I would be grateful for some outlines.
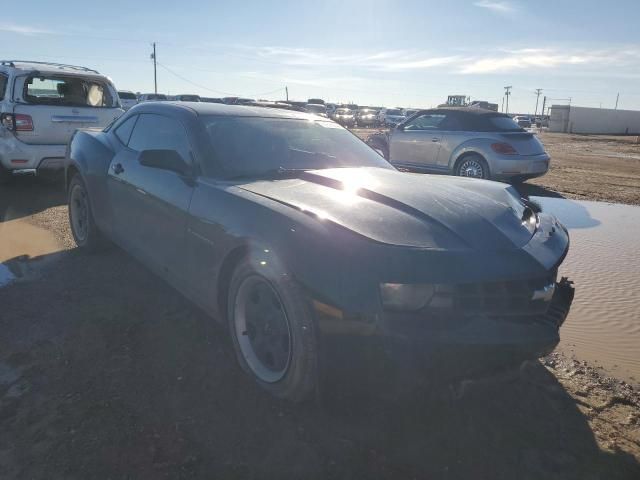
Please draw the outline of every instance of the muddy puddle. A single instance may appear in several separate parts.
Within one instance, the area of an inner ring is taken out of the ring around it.
[[[575,283],[576,295],[572,309],[561,332],[560,350],[574,354],[580,359],[602,367],[609,373],[640,385],[640,206],[635,206],[551,198],[531,197],[542,205],[543,210],[554,213],[570,231],[571,241],[570,251],[560,271],[561,275],[570,277]]]
[[[47,230],[33,225],[22,219],[18,219],[0,223],[0,288],[19,280],[23,280],[37,275],[39,269],[54,258],[50,254],[61,251],[62,248],[56,238]]]

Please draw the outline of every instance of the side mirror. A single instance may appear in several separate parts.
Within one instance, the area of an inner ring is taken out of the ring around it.
[[[176,150],[145,150],[140,153],[139,160],[140,164],[149,167],[172,171],[182,175],[191,175],[191,167]]]

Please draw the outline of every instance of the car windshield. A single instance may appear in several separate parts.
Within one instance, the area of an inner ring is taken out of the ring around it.
[[[498,131],[511,132],[520,132],[524,131],[517,123],[515,120],[507,116],[490,116],[486,118],[489,128],[481,129],[484,130]],[[523,117],[521,120],[525,120]]]
[[[352,114],[352,111],[348,109],[342,109],[342,108],[337,110],[337,114],[346,115]]]
[[[387,115],[401,115],[401,111],[398,109],[388,109],[386,112]]]
[[[373,110],[369,109],[360,109],[358,113],[361,115],[373,114],[374,112]]]
[[[242,177],[261,177],[279,170],[321,169],[343,167],[377,167],[391,169],[391,165],[367,145],[347,130],[330,121],[316,121],[304,119],[292,119],[245,117],[210,116],[203,119],[210,140],[213,153],[213,159],[222,169],[225,178]]]
[[[177,98],[182,101],[189,101],[191,102],[196,101],[194,102],[200,101],[200,97],[196,95],[181,95]]]
[[[26,79],[24,90],[24,97],[25,101],[32,104],[89,107],[115,107],[117,104],[106,85],[99,81],[82,77],[44,76],[33,76]]]

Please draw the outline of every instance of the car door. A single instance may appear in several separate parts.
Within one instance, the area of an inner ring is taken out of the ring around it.
[[[440,147],[441,133],[437,126],[446,118],[444,114],[427,112],[409,121],[393,131],[390,140],[390,157],[391,163],[412,168],[432,170],[439,170],[437,160]]]
[[[440,139],[439,143],[440,145],[436,161],[436,169],[448,170],[451,166],[450,165],[451,156],[458,146],[466,141],[469,137],[463,117],[458,112],[446,112],[441,122],[437,125],[437,129]]]
[[[108,176],[109,195],[113,214],[114,237],[129,251],[159,273],[179,282],[184,280],[186,267],[183,262],[188,211],[195,184],[192,179],[171,171],[142,165],[139,160],[141,152],[148,150],[176,150],[188,164],[193,164],[193,157],[187,132],[179,120],[158,114],[144,113],[138,116],[126,146],[115,155],[110,165]]]

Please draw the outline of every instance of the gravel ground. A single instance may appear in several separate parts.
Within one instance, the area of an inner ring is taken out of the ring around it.
[[[340,386],[331,384],[318,403],[294,406],[270,398],[239,370],[224,330],[117,248],[92,256],[73,248],[63,195],[57,187],[24,180],[0,192],[0,235],[10,235],[16,222],[37,227],[32,236],[57,242],[58,250],[39,258],[14,258],[7,262],[19,278],[0,292],[0,479],[172,478],[283,478],[604,479],[640,479],[640,396],[630,385],[605,376],[585,363],[556,354],[495,377],[424,389],[394,401],[345,396]]]

